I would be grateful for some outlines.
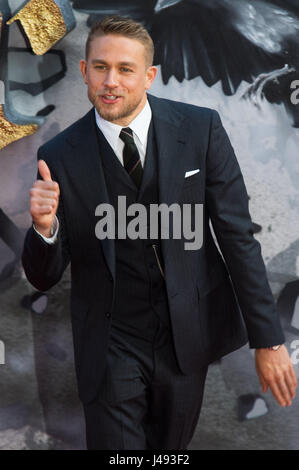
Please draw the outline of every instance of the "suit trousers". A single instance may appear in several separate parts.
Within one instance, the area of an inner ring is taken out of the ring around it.
[[[198,373],[193,375],[183,375],[179,370],[175,355],[172,337],[170,331],[159,322],[155,331],[153,341],[148,341],[112,328],[109,343],[106,370],[100,393],[94,401],[84,405],[86,425],[87,450],[145,450],[149,449],[172,450],[186,449],[192,438],[199,416],[202,402],[204,386],[208,367],[199,368]]]

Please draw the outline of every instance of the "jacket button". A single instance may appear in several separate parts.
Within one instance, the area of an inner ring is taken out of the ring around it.
[[[108,318],[112,317],[111,316],[111,313],[110,312],[106,312],[105,316]]]

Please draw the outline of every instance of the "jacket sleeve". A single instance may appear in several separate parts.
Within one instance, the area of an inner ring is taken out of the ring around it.
[[[207,154],[206,199],[213,228],[221,251],[227,266],[244,319],[247,329],[250,348],[261,348],[283,343],[285,341],[279,317],[268,281],[259,243],[253,236],[253,226],[248,207],[248,196],[241,171],[233,149],[217,112],[213,110],[209,146]]]
[[[61,278],[70,260],[70,253],[66,229],[63,205],[62,195],[60,195],[59,203],[57,213],[57,217],[59,221],[59,225],[58,238],[54,244],[49,244],[36,232],[32,225],[28,230],[25,238],[22,258],[22,262],[26,276],[30,283],[38,290],[45,291],[49,289],[57,283]],[[51,171],[52,178],[59,183],[46,157],[41,154],[40,148],[38,154],[38,160],[41,159],[45,160]],[[38,172],[37,179],[42,179]]]

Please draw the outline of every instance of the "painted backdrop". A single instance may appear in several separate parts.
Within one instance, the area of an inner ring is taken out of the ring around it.
[[[91,108],[79,70],[79,60],[83,57],[85,41],[90,25],[107,14],[117,13],[140,21],[148,28],[155,42],[155,62],[159,72],[150,92],[154,95],[217,109],[236,152],[247,185],[256,238],[260,241],[272,290],[278,307],[296,372],[299,377],[299,187],[299,0],[73,0],[0,1],[0,389],[0,449],[61,449],[84,448],[84,425],[81,408],[76,395],[69,308],[70,275],[68,270],[59,284],[46,293],[37,292],[26,280],[20,261],[24,236],[31,223],[29,211],[29,190],[36,176],[36,155],[38,147],[86,113]],[[295,399],[293,406],[287,409],[279,408],[269,393],[263,396],[255,373],[253,355],[247,346],[210,366],[202,414],[190,449],[299,449],[299,400]]]

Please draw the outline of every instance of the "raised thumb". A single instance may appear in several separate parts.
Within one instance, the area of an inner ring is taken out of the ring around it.
[[[52,181],[51,174],[49,169],[45,161],[43,160],[39,160],[38,163],[38,168],[40,175],[44,181]]]

